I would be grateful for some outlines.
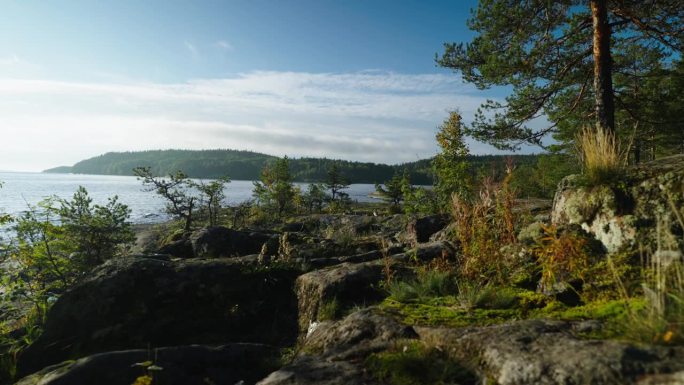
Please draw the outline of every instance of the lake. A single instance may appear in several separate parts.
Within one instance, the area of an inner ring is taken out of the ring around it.
[[[95,203],[100,204],[105,204],[108,198],[117,194],[121,203],[127,204],[132,211],[131,218],[132,223],[155,223],[167,220],[168,216],[164,212],[165,202],[153,192],[144,191],[141,182],[132,176],[83,175],[79,174],[56,174],[12,172],[0,172],[0,181],[4,184],[0,190],[0,212],[16,215],[26,210],[28,204],[34,205],[46,197],[53,196],[70,199],[79,186],[84,186]],[[234,205],[251,199],[253,186],[252,181],[235,180],[230,182],[225,189],[226,197],[224,204]],[[352,200],[360,202],[370,202],[375,200],[368,195],[375,190],[373,184],[353,184],[346,191]],[[305,190],[307,183],[297,183]]]

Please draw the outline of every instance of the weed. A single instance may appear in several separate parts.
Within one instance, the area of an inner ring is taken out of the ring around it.
[[[553,225],[548,226],[542,225],[544,235],[540,239],[537,244],[533,249],[542,270],[541,284],[543,289],[548,289],[558,282],[570,279],[579,279],[584,280],[584,275],[589,267],[589,262],[587,253],[585,249],[586,245],[586,240],[573,233],[566,231],[560,231]]]
[[[492,178],[485,178],[478,197],[473,201],[469,201],[455,194],[452,197],[452,213],[456,226],[456,237],[461,247],[462,253],[459,270],[461,276],[470,281],[481,281],[501,284],[508,282],[508,271],[511,267],[506,265],[506,257],[501,251],[502,247],[516,242],[515,225],[514,215],[512,210],[515,194],[514,189],[510,185],[512,174],[512,165],[508,164],[507,175],[501,183],[495,183]]]

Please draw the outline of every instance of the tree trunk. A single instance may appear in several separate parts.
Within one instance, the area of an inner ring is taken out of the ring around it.
[[[609,23],[606,4],[607,0],[591,0],[590,3],[593,25],[593,47],[594,69],[595,111],[596,112],[597,126],[601,127],[611,133],[615,133],[614,107],[612,81],[612,61],[610,51],[610,47],[611,31]]]

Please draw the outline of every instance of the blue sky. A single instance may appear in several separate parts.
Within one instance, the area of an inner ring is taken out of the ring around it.
[[[457,75],[435,66],[434,57],[446,41],[467,41],[473,36],[464,24],[475,1],[298,0],[204,1],[22,1],[4,2],[0,22],[0,128],[7,151],[0,155],[0,170],[36,170],[66,164],[109,151],[167,148],[236,148],[290,156],[320,156],[378,162],[397,163],[432,156],[436,151],[434,131],[450,109],[459,108],[467,121],[483,99],[504,97],[504,91],[479,91],[461,81]],[[491,147],[471,142],[473,153],[492,153]]]

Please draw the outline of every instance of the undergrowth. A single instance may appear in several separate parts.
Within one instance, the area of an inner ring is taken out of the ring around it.
[[[444,352],[436,348],[428,347],[416,341],[398,342],[393,348],[384,352],[372,354],[365,360],[365,364],[372,376],[385,383],[396,385],[444,384],[478,384],[477,376],[465,366],[451,358]]]

